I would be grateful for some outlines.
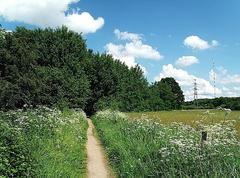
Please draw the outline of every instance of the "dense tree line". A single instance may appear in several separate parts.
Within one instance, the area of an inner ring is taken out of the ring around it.
[[[184,101],[184,97],[181,89],[176,81],[172,78],[166,78],[153,84],[149,84],[143,74],[143,72],[139,66],[130,68],[123,63],[109,55],[95,53],[91,50],[87,49],[85,41],[80,34],[70,31],[65,27],[54,29],[39,29],[31,30],[21,27],[17,27],[15,31],[9,33],[2,28],[0,32],[0,108],[6,110],[10,109],[21,108],[26,105],[34,107],[37,105],[41,105],[76,108],[83,108],[89,115],[100,109],[107,108],[118,109],[122,111],[152,111],[178,109]]]
[[[207,99],[200,99],[193,101],[191,101],[184,103],[183,108],[188,109],[197,109],[195,108],[204,109],[212,109],[223,108],[227,108],[233,110],[240,110],[240,97],[219,97],[221,98]]]

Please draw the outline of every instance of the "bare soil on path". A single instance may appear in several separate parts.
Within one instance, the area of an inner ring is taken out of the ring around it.
[[[87,131],[87,139],[88,137],[87,145],[87,152],[88,160],[87,164],[88,174],[88,178],[113,178],[113,177],[110,170],[104,155],[103,150],[99,142],[95,136],[94,135],[94,126],[91,120],[92,119],[88,119],[88,123],[89,127]]]

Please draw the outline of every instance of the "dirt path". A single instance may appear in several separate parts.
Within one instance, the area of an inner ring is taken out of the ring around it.
[[[88,178],[111,178],[112,176],[110,174],[109,168],[105,159],[102,148],[99,142],[93,134],[94,126],[91,120],[89,119],[88,118],[88,123],[89,127],[87,133],[88,140],[87,143],[87,149],[88,161],[87,165],[88,171]]]

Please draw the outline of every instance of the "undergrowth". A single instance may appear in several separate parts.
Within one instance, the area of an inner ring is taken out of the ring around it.
[[[0,177],[74,177],[79,177],[81,178],[86,176],[86,152],[85,148],[87,124],[85,115],[82,111],[70,110],[61,111],[44,107],[37,108],[39,109],[23,111],[21,110],[5,112],[0,112]]]

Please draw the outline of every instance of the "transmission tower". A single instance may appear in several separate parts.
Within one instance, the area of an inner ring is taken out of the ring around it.
[[[216,76],[215,67],[215,63],[213,60],[213,70],[212,68],[213,74],[213,79],[214,93],[214,98],[216,98]]]
[[[194,102],[197,107],[198,105],[197,101],[198,97],[198,94],[197,81],[198,80],[194,79],[194,86],[193,90],[195,91],[193,91],[194,97]]]

